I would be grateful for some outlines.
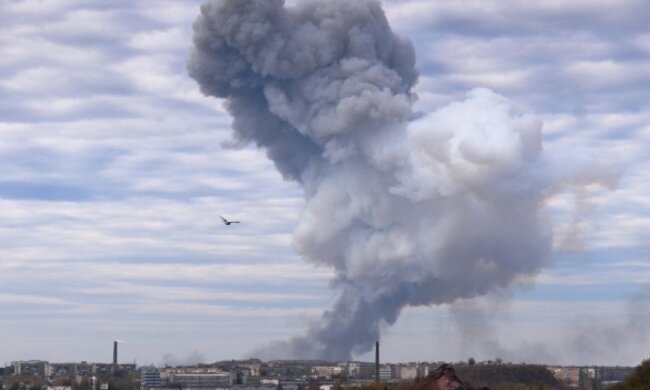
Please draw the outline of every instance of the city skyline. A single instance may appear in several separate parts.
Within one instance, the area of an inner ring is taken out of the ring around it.
[[[347,360],[341,361],[334,360],[330,361],[315,359],[281,359],[265,360],[253,357],[245,359],[229,359],[207,362],[200,362],[189,364],[169,364],[155,365],[139,364],[135,362],[118,362],[118,363],[102,361],[48,361],[39,359],[21,360],[13,360],[2,368],[9,368],[13,366],[25,366],[31,369],[35,367],[42,371],[44,365],[57,366],[75,365],[83,367],[83,370],[95,366],[95,370],[101,371],[105,374],[111,374],[112,369],[116,366],[120,369],[137,370],[156,368],[219,368],[224,371],[230,371],[229,367],[241,367],[267,365],[272,366],[303,366],[316,371],[321,370],[329,374],[336,374],[336,371],[332,372],[331,368],[350,365],[354,366],[359,365],[363,366],[368,379],[375,379],[376,369],[376,361]],[[565,367],[618,367],[632,369],[636,366],[607,366],[590,364],[582,365],[530,364],[523,362],[511,362],[500,359],[479,361],[471,357],[464,361],[409,361],[379,362],[380,367],[388,366],[393,367],[434,367],[444,365],[470,366],[475,365],[482,365],[545,366],[550,369]]]
[[[324,390],[336,386],[352,388],[366,386],[380,381],[387,386],[409,386],[422,380],[429,381],[443,370],[458,371],[467,382],[474,384],[478,381],[496,386],[514,381],[522,385],[545,385],[564,388],[598,389],[624,380],[639,369],[630,367],[576,366],[550,366],[506,363],[498,361],[480,362],[470,360],[452,365],[444,363],[418,362],[376,365],[370,362],[330,362],[295,360],[289,361],[231,360],[200,365],[179,367],[171,366],[159,367],[127,365],[115,366],[111,364],[79,363],[50,363],[42,361],[22,361],[12,362],[12,366],[0,370],[0,383],[6,387],[15,383],[69,385],[73,388],[82,388],[103,383],[111,387],[147,389],[180,384],[185,388],[200,388],[213,387],[243,389],[266,389],[279,387],[298,390],[316,386]],[[491,375],[485,376],[488,371]]]
[[[0,359],[6,362],[36,358],[53,361],[110,361],[110,341],[120,339],[120,358],[144,364],[213,362],[227,358],[247,358],[271,342],[300,335],[337,300],[339,291],[331,288],[334,271],[298,256],[291,243],[305,205],[302,188],[282,178],[262,151],[252,146],[231,147],[232,120],[219,100],[202,95],[186,68],[192,47],[192,28],[202,1],[133,2],[118,0],[89,2],[24,0],[0,3],[0,74],[0,132],[2,136],[0,191]],[[610,179],[604,185],[570,186],[545,199],[542,213],[553,236],[548,265],[502,289],[451,304],[407,307],[394,325],[381,327],[382,361],[450,361],[502,359],[506,361],[549,364],[635,365],[650,355],[650,253],[648,245],[650,170],[650,93],[647,89],[650,66],[650,31],[645,23],[650,10],[641,0],[529,4],[508,0],[459,3],[442,1],[383,1],[382,5],[393,31],[413,42],[419,79],[415,87],[415,113],[427,113],[466,99],[476,87],[488,89],[505,98],[542,123],[544,153],[550,163],[569,161],[597,167]],[[373,351],[353,357],[372,362]],[[225,226],[219,216],[242,223]],[[557,164],[556,173],[571,169]]]

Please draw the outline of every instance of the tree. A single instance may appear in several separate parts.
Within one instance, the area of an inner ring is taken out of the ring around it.
[[[72,385],[72,390],[87,390],[90,388],[88,379],[87,378],[83,378],[79,383],[73,382]]]
[[[642,362],[639,366],[637,366],[632,374],[622,382],[610,388],[616,390],[646,390],[650,388],[650,358]]]
[[[474,358],[472,357],[471,356],[468,360],[468,365],[473,366],[477,363],[476,362]]]

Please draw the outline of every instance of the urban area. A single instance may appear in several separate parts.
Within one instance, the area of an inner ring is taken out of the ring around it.
[[[15,361],[0,369],[0,390],[129,390],[136,389],[147,390],[166,389],[209,390],[223,389],[236,390],[336,390],[363,387],[378,382],[386,384],[398,384],[402,382],[423,380],[444,362],[418,362],[391,364],[380,364],[378,349],[376,362],[331,362],[311,360],[279,360],[266,362],[256,359],[223,361],[210,364],[199,364],[190,366],[158,367],[118,363],[117,354],[117,344],[114,345],[113,363],[56,363],[38,360]],[[633,367],[571,366],[545,366],[507,363],[500,360],[478,362],[471,358],[466,361],[453,363],[456,370],[470,375],[471,371],[490,370],[493,374],[497,368],[523,371],[522,367],[534,368],[545,372],[557,384],[546,388],[586,390],[600,390],[623,380],[633,371]]]

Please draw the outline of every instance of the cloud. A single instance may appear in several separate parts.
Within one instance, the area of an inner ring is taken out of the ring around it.
[[[595,26],[611,26],[613,30],[620,28],[622,32],[632,31],[644,28],[643,19],[648,13],[640,0],[612,1],[578,1],[569,3],[557,1],[529,4],[523,4],[514,0],[500,1],[469,1],[465,2],[439,1],[432,2],[419,0],[407,1],[386,1],[389,15],[394,16],[396,25],[407,31],[422,32],[448,32],[488,36],[528,33],[532,31],[548,33],[558,29],[593,30]],[[640,10],[640,13],[628,12],[633,9]]]

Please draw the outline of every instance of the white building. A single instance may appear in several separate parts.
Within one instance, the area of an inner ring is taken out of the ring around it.
[[[312,377],[321,378],[331,378],[336,375],[341,375],[343,368],[339,366],[331,365],[325,366],[315,366],[311,368]]]
[[[53,372],[51,363],[50,365],[47,361],[33,360],[28,361],[15,361],[11,363],[14,368],[14,375],[34,375],[43,377],[47,377],[51,376]]]
[[[141,371],[141,390],[147,390],[161,388],[163,384],[162,383],[161,374],[157,369],[153,368],[143,368]]]
[[[413,380],[417,378],[418,376],[418,366],[414,365],[400,365],[396,367],[396,376],[398,379],[407,380]]]
[[[280,380],[276,378],[263,378],[260,380],[260,384],[263,386],[277,386],[280,382]]]
[[[389,380],[394,378],[393,371],[393,367],[389,365],[380,365],[379,370],[379,379],[382,380]]]
[[[408,380],[413,380],[417,378],[422,378],[426,377],[429,373],[429,368],[428,364],[422,363],[409,363],[407,364],[400,364],[396,365],[395,370],[395,376],[397,379]]]
[[[218,372],[214,373],[175,373],[171,375],[170,380],[173,383],[181,385],[184,390],[213,390],[217,389],[228,388],[232,386],[234,381],[233,375],[228,372]]]
[[[374,378],[375,372],[375,364],[367,362],[349,362],[345,363],[342,363],[341,366],[345,367],[347,371],[347,377],[354,379],[370,379]]]

